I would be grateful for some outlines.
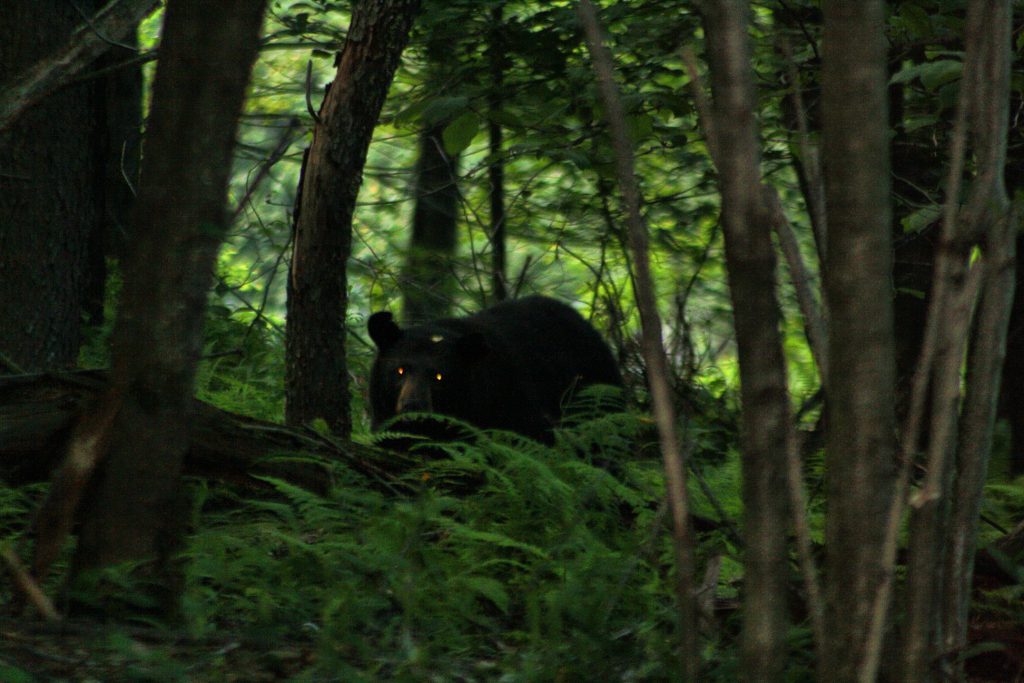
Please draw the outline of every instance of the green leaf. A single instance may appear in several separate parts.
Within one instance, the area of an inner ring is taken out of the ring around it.
[[[943,209],[938,205],[930,205],[917,209],[901,220],[902,226],[904,233],[916,233],[920,232],[939,219]]]
[[[449,155],[454,156],[458,154],[468,147],[479,130],[481,125],[480,117],[473,112],[465,112],[449,124],[443,132],[443,143],[445,150]]]
[[[433,125],[453,118],[466,110],[470,100],[464,96],[446,96],[432,99],[427,101],[420,118],[424,125]]]
[[[630,138],[633,143],[638,143],[650,137],[653,131],[653,122],[651,116],[644,114],[639,114],[632,116],[627,116],[625,122]]]
[[[942,59],[911,66],[900,71],[893,76],[890,83],[897,84],[908,82],[915,79],[920,79],[923,85],[930,91],[934,91],[940,86],[960,78],[963,66],[962,62],[958,60]]]
[[[482,596],[491,602],[503,613],[507,613],[510,600],[509,596],[502,583],[492,578],[475,576],[471,576],[464,579],[464,583],[467,589]]]

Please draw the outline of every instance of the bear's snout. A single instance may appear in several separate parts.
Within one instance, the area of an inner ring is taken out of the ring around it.
[[[430,389],[428,383],[421,378],[413,376],[407,376],[403,382],[398,396],[395,408],[396,413],[419,412],[432,412],[433,408]]]

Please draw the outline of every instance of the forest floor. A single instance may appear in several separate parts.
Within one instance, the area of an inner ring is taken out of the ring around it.
[[[28,683],[57,681],[82,682],[134,681],[245,682],[259,683],[292,679],[315,666],[317,645],[314,638],[305,641],[262,643],[224,636],[199,639],[154,628],[132,628],[86,621],[70,621],[59,624],[48,624],[32,620],[14,620],[3,614],[0,619],[0,677],[4,683]]]
[[[6,683],[34,683],[38,681],[100,682],[117,681],[262,682],[291,680],[316,669],[318,645],[314,636],[307,640],[263,642],[224,635],[199,639],[155,628],[122,626],[75,620],[50,625],[34,619],[15,620],[3,607],[0,611],[0,679]],[[973,683],[1024,683],[1024,622],[994,613],[976,615],[971,624],[972,656],[968,661],[968,682]],[[315,678],[320,679],[326,674],[321,671]]]

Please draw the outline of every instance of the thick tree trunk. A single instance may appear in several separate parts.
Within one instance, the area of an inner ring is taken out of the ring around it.
[[[722,223],[740,367],[743,464],[744,532],[744,619],[741,663],[745,681],[781,681],[785,669],[788,505],[785,475],[787,450],[793,439],[775,279],[776,261],[771,238],[772,218],[761,196],[759,141],[754,113],[756,108],[747,3],[731,0],[719,0],[705,3],[705,32],[714,102],[712,149],[719,172],[722,201]]]
[[[885,4],[879,0],[852,3],[832,0],[823,3],[824,23],[822,66],[823,161],[828,221],[827,266],[824,270],[827,306],[830,314],[829,349],[827,467],[828,514],[826,526],[826,627],[829,640],[824,661],[824,679],[838,683],[861,678],[875,595],[886,574],[882,556],[884,531],[895,482],[893,321],[890,277],[891,271],[890,192],[886,52],[884,30]],[[870,670],[863,680],[873,680]]]
[[[419,156],[416,167],[415,190],[415,203],[412,228],[405,267],[402,278],[403,301],[403,318],[408,325],[449,316],[454,288],[453,260],[456,248],[456,231],[459,202],[459,191],[457,181],[458,157],[453,158],[444,150],[443,133],[449,121],[445,120],[422,131],[419,140]]]
[[[264,3],[251,0],[227,0],[215,6],[195,0],[171,0],[166,11],[149,124],[132,247],[124,266],[124,288],[113,338],[112,390],[105,400],[112,404],[113,424],[102,440],[110,445],[86,507],[74,563],[75,574],[125,560],[157,560],[148,568],[165,609],[175,605],[177,584],[169,562],[179,545],[185,519],[178,479],[187,447],[195,368],[200,350],[206,300],[217,251],[226,227],[225,200],[236,129],[251,68],[256,56]]]
[[[0,133],[0,372],[30,371],[71,366],[77,362],[88,239],[97,217],[95,165],[95,83],[82,83],[53,94],[30,109],[23,109],[20,117]],[[8,84],[63,45],[82,20],[72,3],[55,0],[6,0],[0,4],[0,83]],[[92,2],[77,3],[83,11],[92,11]]]
[[[337,74],[323,102],[304,165],[294,224],[294,241],[288,288],[286,352],[286,421],[294,426],[322,417],[336,434],[345,438],[351,430],[346,354],[347,262],[351,249],[351,223],[369,143],[419,5],[419,0],[363,0],[355,4],[348,36],[337,61]]]

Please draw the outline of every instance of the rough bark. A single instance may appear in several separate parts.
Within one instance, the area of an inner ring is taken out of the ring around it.
[[[157,561],[147,566],[164,609],[174,608],[178,585],[170,560],[178,548],[184,521],[179,478],[187,445],[195,369],[200,350],[206,299],[217,251],[227,224],[224,206],[235,135],[251,67],[256,55],[264,3],[250,0],[228,0],[215,6],[195,0],[171,0],[166,11],[148,129],[132,247],[124,266],[124,287],[113,337],[112,392],[121,394],[120,406],[109,434],[109,450],[96,477],[84,514],[74,564],[74,574],[125,560]]]
[[[415,202],[411,235],[402,280],[403,300],[403,318],[408,325],[449,316],[454,287],[453,258],[455,254],[459,196],[457,177],[458,158],[450,156],[444,149],[443,132],[449,121],[445,120],[421,131],[419,143],[419,156],[416,167]]]
[[[345,358],[347,293],[346,263],[351,250],[351,223],[369,143],[419,5],[419,0],[363,0],[355,4],[348,35],[337,61],[337,74],[321,106],[311,145],[306,157],[295,214],[293,250],[288,285],[286,355],[286,421],[293,426],[322,417],[338,436],[347,436],[351,429],[348,381]]]
[[[713,110],[714,149],[722,202],[721,217],[740,368],[744,517],[744,620],[740,662],[745,681],[781,681],[785,665],[788,508],[785,477],[787,448],[793,438],[784,360],[779,329],[780,318],[775,279],[776,262],[771,238],[772,218],[761,191],[759,138],[755,119],[756,99],[751,67],[748,4],[734,0],[713,0],[704,4],[704,25],[714,103]]]
[[[94,137],[95,83],[81,83],[54,94],[22,114],[10,127],[0,133],[0,372],[29,371],[72,366],[76,361],[79,348],[84,276],[89,235],[97,215]],[[0,83],[9,83],[60,48],[81,22],[72,4],[55,0],[10,0],[0,3]],[[92,10],[91,3],[78,3],[86,11]]]
[[[676,598],[680,616],[680,679],[687,682],[700,680],[697,631],[697,608],[694,590],[695,582],[694,539],[686,485],[686,473],[673,403],[667,357],[664,348],[654,284],[651,272],[647,230],[641,212],[641,197],[635,175],[632,146],[626,128],[624,111],[614,79],[612,59],[604,46],[594,6],[589,0],[581,0],[578,10],[596,75],[599,93],[604,107],[615,158],[617,178],[627,219],[628,241],[634,268],[634,293],[641,319],[641,345],[667,482],[667,494],[672,523],[676,573]]]
[[[837,683],[856,680],[861,676],[875,593],[886,574],[881,560],[885,525],[895,477],[893,323],[890,280],[891,264],[890,204],[886,52],[884,30],[885,4],[879,0],[851,3],[832,0],[823,3],[824,28],[822,66],[823,161],[828,221],[827,264],[824,274],[829,321],[827,473],[828,515],[826,523],[826,627],[829,638],[823,664],[823,678]]]

